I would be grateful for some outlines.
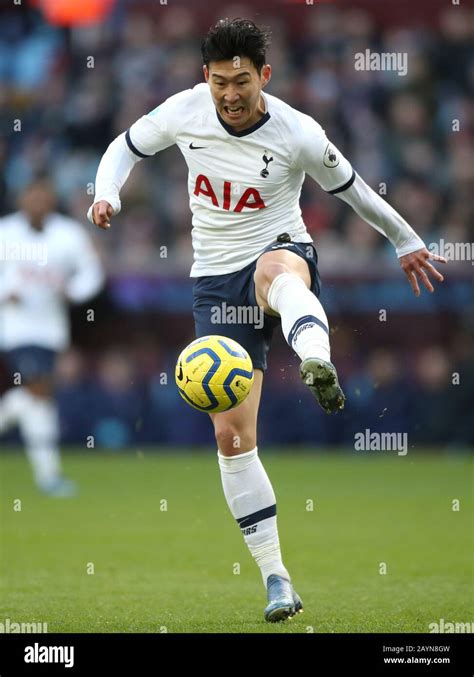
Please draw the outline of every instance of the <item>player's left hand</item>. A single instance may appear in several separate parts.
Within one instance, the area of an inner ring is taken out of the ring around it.
[[[418,282],[418,277],[429,292],[434,292],[434,288],[426,272],[431,274],[434,279],[439,282],[445,281],[443,275],[432,266],[429,260],[431,260],[443,263],[448,263],[444,257],[430,253],[425,247],[421,249],[400,257],[399,260],[401,266],[407,276],[411,286],[416,296],[420,296],[420,290]]]

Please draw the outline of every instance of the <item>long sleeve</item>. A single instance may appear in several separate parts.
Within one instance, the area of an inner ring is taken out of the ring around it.
[[[393,208],[365,183],[356,172],[353,183],[343,191],[331,191],[352,207],[358,215],[379,232],[386,236],[395,248],[398,257],[414,252],[425,247],[425,244],[408,223]]]
[[[119,194],[133,167],[141,158],[130,150],[126,140],[126,134],[122,133],[108,147],[102,158],[98,168],[95,185],[95,193],[94,204],[102,200],[106,200],[112,206],[114,215],[121,210],[121,204]],[[88,211],[87,217],[92,223],[92,210],[93,204]]]
[[[17,269],[12,265],[10,261],[7,261],[2,263],[0,270],[0,305],[6,302],[10,295],[16,294],[21,285],[21,281],[17,274]]]
[[[121,210],[120,191],[135,164],[140,160],[151,156],[175,143],[176,131],[179,121],[179,105],[189,94],[190,90],[186,90],[169,98],[154,110],[138,119],[128,130],[117,137],[109,146],[103,156],[99,165],[96,178],[94,204],[102,200],[106,201],[113,207],[113,214],[117,214]],[[88,211],[87,218],[92,222],[92,212],[93,204]]]
[[[353,169],[350,163],[337,148],[329,141],[320,125],[309,116],[298,113],[299,126],[295,130],[295,165],[311,176],[325,191],[338,197],[351,206],[358,215],[379,232],[386,236],[395,248],[398,257],[405,255],[425,247],[424,243],[409,224],[391,206],[369,187]]]

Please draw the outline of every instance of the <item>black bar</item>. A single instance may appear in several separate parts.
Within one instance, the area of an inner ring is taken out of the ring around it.
[[[304,673],[311,676],[331,677],[335,675],[455,675],[459,677],[471,677],[473,673],[472,634],[322,634],[306,632],[296,633],[288,627],[288,633],[282,631],[284,626],[278,626],[271,634],[187,634],[167,633],[143,634],[0,634],[0,677],[17,677],[21,675],[125,675],[156,675],[171,662],[175,671],[185,666],[196,671],[213,663],[225,669],[221,652],[230,659],[233,671],[238,667],[247,670],[260,660],[266,674],[282,674],[284,667],[297,674]],[[66,668],[64,663],[25,663],[25,649],[38,645],[36,657],[46,656],[41,647],[74,646],[74,664]],[[406,661],[394,663],[393,658]]]

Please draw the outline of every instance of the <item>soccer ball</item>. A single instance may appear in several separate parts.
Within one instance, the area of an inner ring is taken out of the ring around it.
[[[254,378],[253,366],[250,356],[237,342],[227,337],[216,335],[200,337],[188,345],[181,353],[177,361],[175,373],[176,384],[183,399],[193,407],[201,411],[212,413],[222,412],[233,408],[242,403],[250,392]]]

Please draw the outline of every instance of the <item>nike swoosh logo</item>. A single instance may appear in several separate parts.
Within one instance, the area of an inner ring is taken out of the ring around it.
[[[196,149],[201,149],[206,148],[208,147],[195,146],[192,142],[189,144],[189,148],[193,150]]]
[[[181,361],[179,364],[178,376],[178,380],[180,380],[180,382],[183,378],[183,371]]]

